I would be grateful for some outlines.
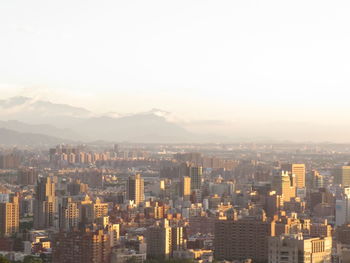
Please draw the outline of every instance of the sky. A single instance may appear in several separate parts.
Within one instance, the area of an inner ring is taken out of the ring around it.
[[[283,1],[279,0],[252,1],[248,0],[179,0],[175,1],[159,0],[133,0],[129,1],[109,0],[62,0],[58,1],[36,0],[1,0],[0,8],[0,98],[18,95],[26,95],[87,108],[96,112],[113,112],[124,113],[146,111],[156,107],[171,112],[184,119],[264,122],[275,121],[302,121],[323,124],[345,121],[350,112],[349,96],[350,92],[350,2],[345,0],[334,1],[312,0]]]

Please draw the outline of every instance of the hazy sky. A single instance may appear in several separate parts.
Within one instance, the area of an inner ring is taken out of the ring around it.
[[[158,108],[192,119],[235,119],[239,118],[277,120],[285,119],[322,120],[346,118],[350,112],[350,1],[298,0],[294,1],[204,0],[178,0],[174,1],[160,0],[91,1],[87,0],[1,0],[0,5],[0,84],[1,98],[19,94],[43,97],[58,102],[65,102],[102,112],[135,112]]]

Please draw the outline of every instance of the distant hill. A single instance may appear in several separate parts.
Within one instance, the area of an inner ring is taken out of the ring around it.
[[[65,104],[52,103],[51,102],[32,98],[28,97],[19,96],[15,97],[12,97],[6,100],[0,100],[0,106],[7,115],[9,117],[14,117],[11,119],[23,119],[23,117],[35,118],[41,118],[45,116],[49,117],[56,116],[65,116],[86,117],[90,116],[91,112],[85,109]]]
[[[0,129],[0,145],[13,146],[17,145],[40,146],[51,146],[56,145],[62,143],[71,143],[74,141],[70,141],[54,137],[48,136],[43,134],[29,133],[23,133],[7,129],[1,128]]]
[[[101,140],[108,141],[118,141],[141,142],[151,143],[158,142],[198,142],[199,137],[177,124],[173,122],[168,121],[160,110],[154,110],[149,112],[136,114],[127,116],[120,116],[116,114],[109,114],[97,116],[85,109],[79,108],[64,104],[57,104],[46,101],[36,100],[26,97],[14,97],[6,100],[0,100],[0,121],[0,128],[4,128],[19,132],[30,133],[38,133],[66,139],[85,141]]]
[[[138,114],[119,118],[105,117],[88,118],[72,128],[82,134],[86,131],[96,139],[101,139],[109,141],[119,141],[142,142],[150,143],[155,142],[187,142],[196,139],[194,135],[175,123],[168,122],[164,117],[155,115],[151,113],[144,114]]]
[[[64,129],[58,128],[52,125],[46,124],[29,124],[15,120],[10,120],[8,121],[0,121],[0,128],[3,128],[19,132],[29,133],[44,134],[49,136],[61,138],[71,140],[83,140],[82,135],[77,133],[76,133],[70,129]]]

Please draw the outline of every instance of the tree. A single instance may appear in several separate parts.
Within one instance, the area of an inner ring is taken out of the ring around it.
[[[126,263],[137,263],[138,262],[136,257],[134,256],[132,257],[128,259],[127,259]]]
[[[26,256],[24,259],[23,263],[43,263],[42,259],[38,258],[39,257],[30,256]]]
[[[4,257],[5,256],[0,255],[0,263],[10,263],[10,261]]]

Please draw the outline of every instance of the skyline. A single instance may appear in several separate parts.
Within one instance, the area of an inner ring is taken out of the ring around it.
[[[307,1],[253,0],[147,0],[120,1],[110,0],[30,0],[1,0],[0,9],[0,263],[314,263],[350,263],[350,121],[349,89],[350,85],[350,1],[311,0]]]
[[[208,120],[186,120],[172,113],[157,108],[142,112],[135,112],[124,114],[111,113],[99,114],[88,109],[67,104],[59,104],[37,98],[25,97],[12,97],[6,100],[0,100],[0,131],[4,137],[0,142],[7,144],[11,141],[15,142],[16,132],[22,134],[29,143],[32,134],[36,136],[50,136],[51,141],[74,140],[89,142],[96,140],[102,140],[112,142],[123,141],[141,143],[158,143],[162,142],[169,143],[197,143],[231,143],[242,142],[273,143],[286,142],[309,143],[348,143],[349,126],[346,122],[330,125],[313,123],[309,122],[285,120],[281,121],[249,120],[234,121]],[[37,137],[31,139],[36,141]],[[12,133],[12,138],[8,136]]]

